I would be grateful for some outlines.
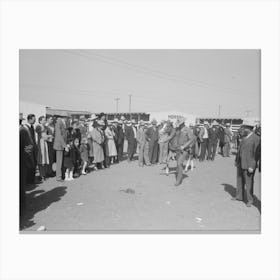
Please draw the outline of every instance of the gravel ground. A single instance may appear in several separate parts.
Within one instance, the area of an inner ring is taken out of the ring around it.
[[[28,210],[23,223],[24,227],[23,232],[37,231],[40,226],[45,232],[58,231],[69,231],[78,233],[80,231],[151,231],[202,232],[260,232],[260,174],[257,170],[255,177],[255,204],[249,209],[244,203],[231,201],[231,197],[235,194],[236,170],[234,166],[234,157],[224,158],[218,155],[214,162],[196,162],[196,167],[193,172],[189,171],[185,177],[181,186],[174,187],[176,162],[172,163],[172,172],[169,176],[165,175],[161,165],[157,165],[149,167],[138,167],[137,160],[130,163],[124,161],[119,164],[113,165],[108,169],[94,171],[71,182],[66,182],[60,187],[52,177],[32,190],[27,191]]]

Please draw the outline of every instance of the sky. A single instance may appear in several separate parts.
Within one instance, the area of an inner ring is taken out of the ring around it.
[[[93,112],[116,112],[118,102],[118,112],[129,112],[129,95],[131,95],[131,112],[140,112],[178,111],[202,117],[232,117],[260,117],[260,50],[254,50],[131,50],[33,50],[29,50],[20,50],[19,57],[19,97],[21,101],[33,102],[60,109],[85,110]]]

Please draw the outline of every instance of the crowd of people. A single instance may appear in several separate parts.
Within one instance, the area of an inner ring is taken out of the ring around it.
[[[87,175],[88,171],[108,168],[113,164],[117,164],[125,159],[129,162],[135,160],[134,154],[138,153],[138,163],[140,167],[162,164],[167,175],[169,174],[170,161],[177,159],[177,169],[175,186],[181,185],[184,172],[193,171],[195,164],[195,160],[202,161],[214,161],[218,151],[224,157],[230,157],[232,144],[238,148],[244,135],[244,130],[239,130],[237,134],[232,132],[230,123],[221,124],[214,120],[211,124],[206,121],[202,124],[198,123],[194,124],[188,123],[183,119],[172,122],[168,120],[163,120],[159,123],[154,119],[150,122],[130,120],[126,120],[123,116],[119,119],[107,120],[105,114],[101,113],[97,115],[93,114],[88,120],[83,116],[73,120],[64,115],[48,116],[39,116],[37,126],[35,114],[28,114],[26,121],[21,113],[19,118],[20,128],[20,196],[21,214],[25,206],[25,186],[35,184],[55,175],[58,182],[71,181],[80,176]],[[124,151],[125,139],[127,143],[127,154],[124,158]],[[254,134],[260,136],[260,127],[258,127]],[[40,176],[35,176],[37,170]],[[260,159],[260,150],[258,154]]]

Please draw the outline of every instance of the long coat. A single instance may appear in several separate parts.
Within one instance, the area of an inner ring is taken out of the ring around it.
[[[45,126],[38,124],[40,125],[37,125],[35,130],[37,134],[38,138],[37,143],[38,151],[37,158],[37,162],[40,166],[41,165],[49,164],[49,151],[48,147],[47,140],[49,138],[47,135],[47,129]]]
[[[115,135],[113,130],[111,130],[108,126],[105,130],[105,134],[107,139],[107,143],[109,156],[115,156],[117,155],[117,151],[116,149],[114,137]]]
[[[94,161],[95,163],[99,163],[104,161],[104,154],[102,144],[103,146],[104,139],[103,134],[99,129],[95,128],[93,128],[91,132],[90,130],[90,138],[92,139],[93,145],[93,153]]]
[[[158,158],[158,143],[159,135],[158,128],[149,127],[146,133],[149,140],[149,159],[151,163],[156,163]]]
[[[55,130],[54,147],[53,145],[54,150],[56,150],[63,151],[66,146],[67,135],[66,130],[66,126],[62,119],[60,118],[58,118],[55,125]]]
[[[237,154],[236,159],[236,166],[242,169],[250,169],[248,168],[256,169],[257,165],[257,150],[259,146],[260,142],[260,137],[253,133],[248,137],[247,138],[243,138],[240,144]]]
[[[34,158],[33,153],[34,146],[33,142],[32,137],[29,131],[25,126],[21,126],[19,132],[20,130],[20,142],[19,140],[20,146],[20,165],[21,167],[30,168],[34,168],[35,166]]]

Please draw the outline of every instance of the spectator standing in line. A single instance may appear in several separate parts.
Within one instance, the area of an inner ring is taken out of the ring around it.
[[[63,160],[63,156],[64,150],[66,147],[67,136],[66,129],[66,116],[65,116],[59,115],[61,116],[57,116],[56,125],[55,123],[55,128],[54,149],[56,152],[56,179],[59,183],[63,181],[62,176]]]

